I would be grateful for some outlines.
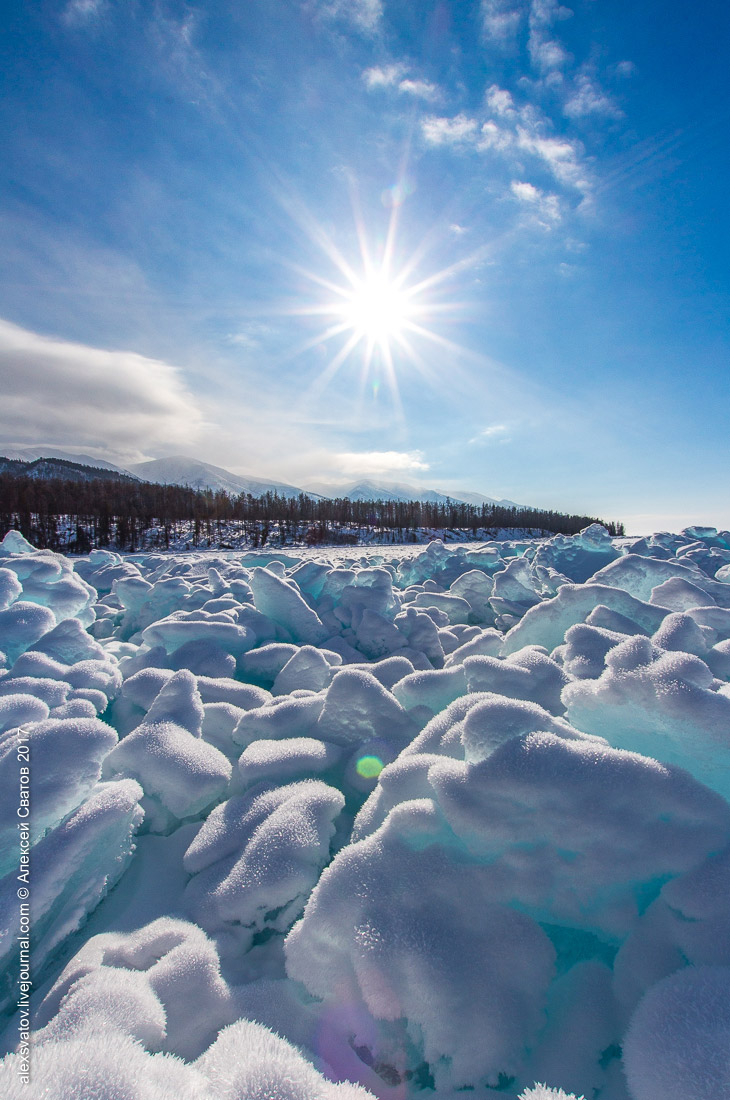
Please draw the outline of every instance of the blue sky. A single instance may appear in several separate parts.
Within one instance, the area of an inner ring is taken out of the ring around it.
[[[730,527],[728,460],[730,264],[727,58],[730,20],[725,4],[617,0],[249,0],[189,3],[130,0],[48,0],[2,4],[2,160],[0,164],[0,440],[50,444],[128,461],[184,452],[233,469],[301,484],[367,476],[479,491],[528,503],[622,519],[636,532],[701,522]]]

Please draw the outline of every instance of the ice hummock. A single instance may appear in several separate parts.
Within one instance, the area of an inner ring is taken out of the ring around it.
[[[13,531],[0,544],[0,765],[3,788],[0,946],[6,1057],[0,1068],[4,1096],[20,1097],[16,1028],[19,912],[15,796],[23,752],[30,756],[33,955],[33,1083],[53,1100],[83,1097],[321,1100],[453,1098],[464,1090],[516,1100],[654,1100],[676,1094],[716,1100],[730,1091],[726,1054],[730,995],[730,567],[730,533],[704,528],[617,542],[596,524],[576,537],[470,548],[429,546],[266,554],[117,555],[102,550],[76,562],[34,547]]]

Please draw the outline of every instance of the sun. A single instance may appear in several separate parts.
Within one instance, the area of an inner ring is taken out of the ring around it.
[[[292,199],[286,208],[314,246],[312,256],[321,251],[331,272],[326,275],[319,264],[287,263],[308,288],[298,290],[304,301],[289,304],[283,312],[323,322],[312,334],[288,354],[293,359],[313,349],[331,349],[331,356],[309,383],[306,393],[317,400],[345,365],[356,364],[359,377],[358,400],[368,391],[376,401],[382,384],[389,393],[395,410],[400,410],[399,375],[418,376],[420,380],[437,389],[443,384],[442,359],[449,355],[451,376],[456,375],[463,348],[445,336],[442,326],[460,320],[467,305],[457,297],[456,289],[461,275],[482,260],[482,250],[445,266],[429,263],[433,247],[439,242],[435,233],[427,234],[407,253],[397,246],[399,206],[392,206],[386,232],[368,233],[358,209],[352,204],[358,248],[349,258],[329,233],[299,202]]]
[[[372,345],[379,345],[382,351],[394,342],[401,343],[406,332],[415,319],[418,312],[417,304],[413,299],[413,295],[402,289],[398,279],[391,278],[385,270],[375,270],[360,278],[356,278],[353,286],[344,291],[344,300],[341,305],[335,308],[334,313],[340,315],[343,323],[354,335]]]

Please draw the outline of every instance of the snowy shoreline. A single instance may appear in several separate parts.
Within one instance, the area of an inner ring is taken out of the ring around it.
[[[3,795],[0,894],[3,1036],[0,1082],[9,1100],[29,1095],[22,1071],[49,1100],[82,1100],[87,1095],[194,1100],[340,1100],[450,1098],[463,1089],[515,1100],[656,1100],[683,1095],[715,1100],[730,1089],[725,1053],[730,1037],[730,802],[730,533],[707,528],[613,540],[596,524],[579,535],[485,541],[118,553],[100,549],[83,558],[36,550],[14,531],[0,545],[0,767]],[[29,878],[32,982],[19,988],[22,867]],[[30,784],[30,861],[20,864],[18,792]]]

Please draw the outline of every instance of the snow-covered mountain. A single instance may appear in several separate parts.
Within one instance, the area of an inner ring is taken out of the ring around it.
[[[504,507],[519,506],[510,500],[493,498],[479,493],[468,491],[454,491],[447,493],[432,489],[426,489],[410,483],[399,483],[365,479],[342,485],[322,482],[312,486],[312,490],[324,496],[333,497],[346,497],[352,500],[370,500],[417,501],[431,503],[444,503],[448,500],[469,503],[478,507],[484,504],[497,504]]]
[[[72,462],[81,465],[113,471],[122,474],[130,475],[130,470],[86,453],[80,453],[70,452],[50,446],[21,447],[10,446],[0,443],[0,454],[6,458],[24,462],[34,462],[41,458],[54,458]]]
[[[301,492],[314,497],[347,497],[352,500],[373,500],[418,501],[426,503],[444,503],[448,500],[467,503],[479,507],[483,504],[495,504],[505,507],[521,507],[511,500],[494,498],[477,492],[462,490],[448,492],[422,487],[411,483],[382,480],[362,479],[349,483],[321,482],[302,488],[266,478],[237,474],[225,468],[204,462],[192,456],[180,455],[150,460],[122,467],[84,453],[74,453],[43,445],[28,447],[6,446],[0,443],[0,454],[8,458],[28,462],[36,461],[39,457],[60,459],[133,476],[143,480],[164,484],[186,485],[196,489],[222,490],[233,495],[248,493],[258,496],[270,491],[284,497],[298,496]]]
[[[266,479],[237,475],[226,469],[199,460],[188,456],[178,455],[167,458],[157,459],[131,465],[129,469],[137,476],[145,480],[162,484],[186,485],[196,489],[222,490],[230,494],[250,493],[257,496],[270,491],[285,497],[298,496],[303,490],[291,485]]]

